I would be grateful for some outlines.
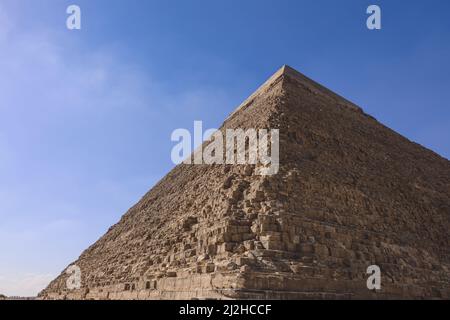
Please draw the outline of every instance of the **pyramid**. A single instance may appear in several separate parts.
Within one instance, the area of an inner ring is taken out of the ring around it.
[[[41,299],[387,299],[450,298],[450,162],[382,125],[355,105],[285,65],[229,116],[219,130],[223,132],[229,128],[278,128],[280,133],[280,168],[276,175],[256,175],[257,165],[198,165],[180,164],[162,179],[101,238],[84,252],[73,264],[81,269],[81,288],[69,291],[66,284],[69,275],[65,271],[39,294]],[[369,290],[367,268],[372,265],[380,266],[381,274],[381,289]]]

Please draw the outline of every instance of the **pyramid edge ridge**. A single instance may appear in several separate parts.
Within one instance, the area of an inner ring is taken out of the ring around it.
[[[236,108],[231,112],[229,116],[225,119],[224,123],[231,119],[240,111],[247,105],[252,101],[259,95],[269,88],[281,78],[285,76],[286,72],[286,65],[284,65],[280,68],[274,73],[261,85],[249,96]]]

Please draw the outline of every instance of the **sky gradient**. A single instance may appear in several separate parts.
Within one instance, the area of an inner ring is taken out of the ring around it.
[[[96,240],[173,167],[169,156],[174,143],[170,141],[171,132],[179,127],[192,130],[194,120],[203,120],[205,128],[217,127],[238,105],[283,64],[287,64],[357,104],[385,125],[445,157],[450,159],[450,89],[450,36],[450,1],[368,1],[358,0],[334,1],[267,1],[261,0],[229,1],[51,0],[1,0],[0,5],[0,294],[34,296]],[[366,7],[375,3],[382,8],[382,31],[369,31],[366,27]],[[69,32],[66,27],[66,8],[72,4],[80,5],[82,12],[82,30]]]

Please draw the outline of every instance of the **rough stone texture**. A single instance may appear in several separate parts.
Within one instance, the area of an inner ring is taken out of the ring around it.
[[[82,271],[82,290],[68,291],[65,284],[67,276],[64,272],[39,295],[45,299],[192,299],[267,298],[271,299],[450,298],[450,165],[449,161],[390,130],[365,113],[358,107],[288,67],[283,67],[229,117],[221,128],[280,128],[280,172],[272,177],[255,175],[255,165],[178,165],[133,207],[99,240],[84,252],[75,263]],[[382,290],[378,292],[369,291],[366,286],[366,268],[374,263],[382,269]]]

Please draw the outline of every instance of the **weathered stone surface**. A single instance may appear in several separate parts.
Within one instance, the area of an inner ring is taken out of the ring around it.
[[[176,167],[133,207],[99,240],[84,252],[75,263],[82,270],[82,289],[73,291],[67,290],[65,284],[68,276],[64,272],[39,295],[46,299],[154,299],[255,298],[284,299],[419,298],[450,298],[450,165],[449,161],[391,131],[366,114],[358,107],[287,67],[283,67],[227,119],[222,128],[280,128],[280,172],[273,176],[258,176],[255,166],[203,165],[181,165]],[[366,268],[374,263],[382,269],[382,291],[370,292],[366,286]]]

